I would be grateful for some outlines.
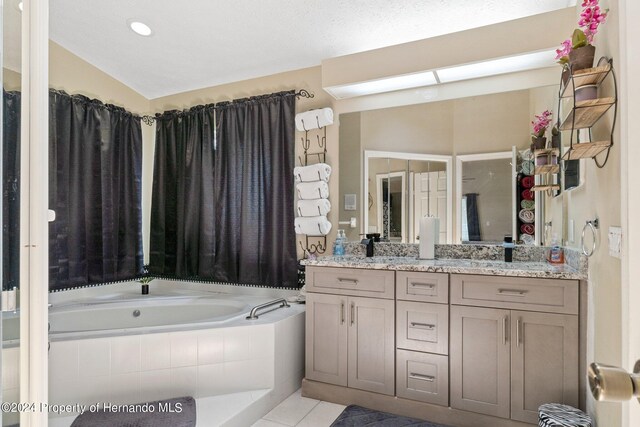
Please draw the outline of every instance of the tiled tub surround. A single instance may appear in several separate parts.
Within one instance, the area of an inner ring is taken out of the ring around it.
[[[505,258],[503,246],[497,245],[465,244],[438,244],[435,248],[435,256],[438,261],[450,260],[501,261]],[[419,253],[418,244],[404,244],[379,242],[374,244],[374,256],[379,257],[406,257],[417,258]],[[513,263],[520,263],[543,264],[555,268],[546,262],[546,254],[549,248],[539,246],[517,245],[513,251]],[[575,249],[571,248],[564,248],[565,256],[565,265],[574,270],[586,278],[588,270],[588,258]],[[346,256],[365,257],[365,246],[357,242],[348,242],[345,247]],[[508,266],[509,263],[502,262],[500,265]],[[325,260],[321,256],[318,260]]]
[[[95,338],[95,332],[81,332],[63,339],[52,335],[49,356],[49,402],[53,404],[91,404],[104,401],[116,404],[143,402],[186,395],[192,396],[205,403],[198,406],[198,412],[209,410],[213,417],[226,413],[228,417],[216,418],[215,425],[243,426],[252,424],[297,389],[303,376],[304,344],[304,306],[294,304],[289,308],[283,308],[264,315],[255,321],[245,320],[246,312],[229,319],[207,324],[170,326],[171,331],[155,330],[120,330]],[[86,290],[75,295],[65,295],[64,299],[84,298],[93,291],[97,300],[106,300],[154,297],[154,290],[157,297],[163,299],[169,298],[176,283],[167,282],[152,284],[150,296],[138,296],[139,284],[121,284]],[[10,348],[3,351],[4,392],[6,401],[18,400],[18,348]],[[251,293],[252,289],[179,284],[184,285],[178,294],[204,289]],[[239,299],[246,302],[267,301],[282,293],[261,291],[262,297],[239,295]],[[72,419],[68,414],[60,414],[61,418],[51,419],[52,425],[68,425]],[[211,396],[219,396],[225,408],[217,408]],[[54,305],[64,303],[56,293]],[[233,405],[247,409],[233,412]],[[223,396],[234,394],[227,399]]]

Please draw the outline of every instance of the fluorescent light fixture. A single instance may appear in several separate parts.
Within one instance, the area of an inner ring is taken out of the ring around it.
[[[556,65],[555,59],[556,54],[555,50],[547,50],[543,51],[495,59],[474,63],[436,70],[438,78],[441,83],[445,83],[457,81],[515,72],[550,67]]]
[[[129,25],[132,30],[139,35],[144,36],[149,36],[153,33],[152,32],[151,28],[147,25],[141,22],[137,21],[131,21],[130,20]]]
[[[425,86],[433,85],[437,83],[434,73],[430,71],[415,73],[374,80],[350,84],[329,87],[324,89],[337,99],[343,99],[360,96],[380,93]]]

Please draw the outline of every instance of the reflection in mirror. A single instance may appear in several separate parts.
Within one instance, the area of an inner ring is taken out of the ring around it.
[[[452,209],[449,205],[451,201],[451,157],[408,153],[367,151],[365,153],[365,189],[366,199],[362,203],[368,207],[368,212],[365,216],[365,228],[367,232],[380,234],[381,241],[396,243],[418,243],[419,235],[419,219],[425,216],[439,217],[441,233],[437,240],[442,243],[450,241]]]
[[[338,210],[340,222],[346,225],[344,229],[349,240],[355,241],[372,226],[379,227],[376,193],[377,177],[364,174],[363,154],[366,150],[385,152],[424,153],[445,156],[511,152],[514,145],[519,153],[528,150],[531,143],[531,121],[533,116],[547,109],[557,110],[558,85],[527,88],[521,90],[398,106],[340,114],[339,141],[340,172],[339,177],[340,206]],[[411,190],[418,187],[415,176],[424,170],[414,170],[414,177],[410,176],[412,164],[384,170],[388,173],[405,171],[407,195],[405,201],[406,235],[404,242],[415,242],[417,227],[408,219],[409,215],[418,216],[414,211],[419,207]],[[562,218],[566,208],[560,200],[547,203],[554,197],[544,192],[537,193],[541,206],[549,206],[549,216],[554,218],[554,230],[562,226]],[[446,239],[443,223],[440,228],[442,232],[440,242],[461,242],[457,186],[456,197],[447,200],[454,206],[451,215],[457,219],[445,225],[453,229]],[[535,226],[545,223],[545,213],[543,209],[536,209],[537,219]],[[365,184],[370,188],[371,198],[363,194]],[[342,203],[348,197],[358,201],[354,204]],[[502,240],[504,236],[491,236],[491,241]],[[508,232],[519,236],[519,223],[516,229]],[[438,171],[431,162],[431,172]],[[388,158],[398,158],[393,154],[389,154]],[[426,208],[433,209],[433,203]],[[534,174],[533,169],[526,174]],[[495,191],[502,191],[499,186]]]
[[[505,236],[517,236],[514,226],[514,193],[515,177],[513,156],[512,152],[504,152],[479,155],[457,156],[457,161],[459,198],[458,203],[460,236],[461,243],[493,243],[502,242]]]

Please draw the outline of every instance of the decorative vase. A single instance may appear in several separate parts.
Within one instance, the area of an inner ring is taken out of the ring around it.
[[[595,54],[595,46],[591,45],[587,45],[576,49],[572,49],[569,53],[569,61],[571,68],[572,74],[579,70],[593,67],[594,60]]]
[[[545,137],[534,137],[536,136],[532,137],[532,151],[539,150],[546,148],[546,142],[547,138]]]
[[[586,85],[579,87],[575,89],[575,100],[576,102],[594,99],[598,98],[597,97],[597,85],[593,84],[589,84],[591,85]]]
[[[556,135],[552,135],[551,144],[551,148],[560,148],[561,138],[560,134]]]

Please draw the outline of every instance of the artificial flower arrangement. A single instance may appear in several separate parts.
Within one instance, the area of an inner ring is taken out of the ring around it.
[[[536,142],[537,138],[544,138],[546,131],[551,123],[553,112],[546,110],[539,115],[535,115],[535,119],[531,123],[533,126],[532,138],[532,142]]]
[[[593,66],[593,57],[595,52],[595,48],[592,44],[595,36],[597,34],[599,25],[605,23],[609,9],[602,11],[599,5],[599,0],[583,0],[582,5],[583,9],[578,24],[579,28],[575,29],[571,38],[561,43],[561,47],[556,50],[556,58],[561,65],[571,63],[573,71]]]

